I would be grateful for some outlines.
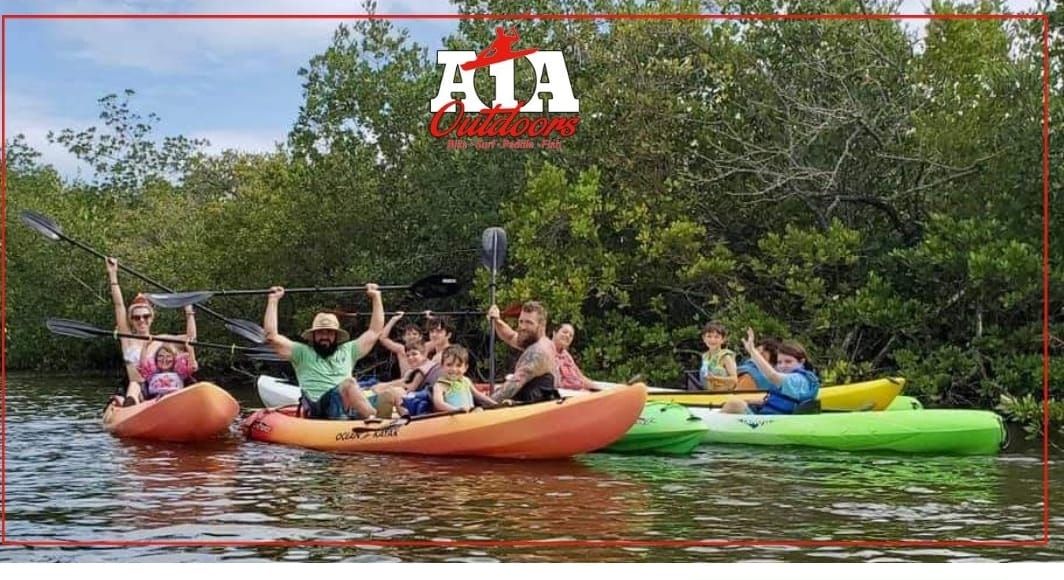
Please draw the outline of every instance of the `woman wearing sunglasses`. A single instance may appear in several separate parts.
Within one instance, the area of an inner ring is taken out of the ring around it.
[[[137,367],[145,360],[154,360],[155,353],[163,343],[152,341],[151,327],[154,317],[154,310],[150,302],[142,295],[138,294],[131,303],[127,311],[117,277],[118,263],[116,258],[106,258],[106,265],[118,332],[143,336],[143,338],[121,338],[120,343],[128,378],[124,400],[116,395],[114,401],[125,407],[143,401],[142,377]],[[196,340],[196,326],[193,306],[185,306],[186,332],[182,335],[158,335],[158,338],[176,339],[187,342]]]

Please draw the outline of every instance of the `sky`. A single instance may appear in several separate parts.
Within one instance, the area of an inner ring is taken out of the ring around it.
[[[298,69],[328,46],[339,20],[206,21],[148,20],[8,20],[6,28],[6,133],[9,139],[19,133],[66,177],[91,179],[91,171],[60,146],[47,143],[48,130],[80,129],[99,124],[97,99],[129,88],[137,92],[133,105],[141,113],[153,112],[161,118],[156,133],[209,139],[211,152],[232,149],[251,152],[273,151],[275,143],[282,142],[296,119],[303,96]],[[356,0],[0,0],[0,8],[6,14],[29,13],[311,13],[328,14],[364,12]],[[457,20],[400,21],[416,41],[434,51],[457,26]],[[378,0],[378,13],[453,13],[457,10],[446,0]],[[900,13],[924,13],[931,0],[904,0]],[[1037,0],[1008,0],[1009,11],[1017,12],[1035,8]]]

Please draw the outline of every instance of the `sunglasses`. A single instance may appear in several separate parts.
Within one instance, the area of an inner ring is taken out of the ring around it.
[[[146,321],[151,319],[153,317],[150,315],[147,314],[143,315],[132,315],[130,318],[134,321],[139,321],[143,320]]]

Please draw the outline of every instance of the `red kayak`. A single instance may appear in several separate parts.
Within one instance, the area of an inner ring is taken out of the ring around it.
[[[231,395],[212,383],[200,382],[165,396],[129,407],[110,405],[104,411],[103,426],[116,437],[178,442],[191,442],[209,439],[227,432],[230,425],[239,413],[239,404]]]

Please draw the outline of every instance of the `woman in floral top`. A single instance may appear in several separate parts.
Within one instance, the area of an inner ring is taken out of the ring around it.
[[[575,390],[598,390],[594,383],[584,375],[576,363],[568,349],[575,337],[575,330],[571,324],[563,323],[554,333],[552,338],[556,351],[556,357],[560,378],[559,388]]]

